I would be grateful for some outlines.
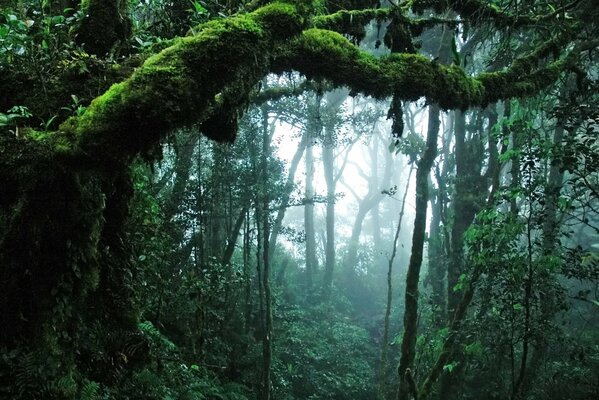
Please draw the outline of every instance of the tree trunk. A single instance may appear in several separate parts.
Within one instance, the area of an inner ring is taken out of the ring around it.
[[[271,396],[271,375],[272,353],[272,338],[273,334],[272,321],[272,304],[270,282],[269,238],[269,205],[270,201],[268,188],[269,184],[268,167],[268,160],[270,153],[270,138],[268,126],[268,114],[264,110],[263,115],[263,129],[261,163],[261,187],[259,200],[263,203],[259,206],[262,228],[262,248],[263,266],[262,285],[264,296],[264,319],[263,342],[262,391],[261,400],[270,400]]]
[[[462,111],[455,111],[455,126],[454,130],[455,142],[455,159],[456,167],[455,186],[453,198],[453,210],[454,214],[453,223],[451,231],[451,252],[447,275],[447,320],[450,321],[461,298],[461,293],[454,290],[463,271],[463,235],[474,217],[474,213],[471,203],[473,184],[472,180],[473,174],[469,171],[477,166],[468,165],[467,154],[465,139],[466,134],[465,115]]]
[[[281,200],[279,209],[271,230],[269,245],[269,258],[272,259],[276,246],[277,240],[287,208],[288,208],[291,194],[293,190],[295,175],[298,167],[306,148],[307,141],[308,141],[306,132],[304,133],[291,161],[285,187],[286,188]]]
[[[445,284],[446,264],[443,249],[443,236],[441,230],[441,216],[443,204],[443,200],[438,189],[436,195],[431,196],[431,218],[429,230],[428,261],[429,268],[428,271],[427,281],[431,288],[431,298],[433,309],[432,323],[433,329],[441,329],[446,319],[446,307]]]
[[[110,52],[119,42],[124,41],[128,38],[131,32],[131,22],[128,18],[126,13],[127,9],[127,0],[88,0],[87,7],[84,11],[85,16],[78,30],[76,38],[78,44],[81,44],[87,52],[98,55],[103,56]]]
[[[416,181],[416,205],[411,254],[407,273],[406,284],[404,320],[404,332],[401,347],[400,363],[398,368],[399,388],[397,395],[397,400],[408,400],[411,395],[418,395],[414,392],[414,378],[411,371],[415,357],[415,352],[417,332],[417,326],[420,270],[422,262],[425,237],[428,201],[428,177],[437,153],[437,141],[440,122],[440,110],[438,105],[430,105],[429,110],[428,127],[425,150],[417,164]]]
[[[304,207],[304,225],[305,233],[306,255],[306,286],[311,289],[313,281],[313,275],[318,267],[318,263],[316,253],[316,238],[314,222],[314,190],[313,186],[314,176],[314,165],[313,148],[314,140],[308,131],[308,141],[306,149],[305,163],[306,173]]]
[[[379,369],[379,383],[378,396],[380,400],[383,400],[385,396],[386,378],[387,377],[386,370],[389,335],[391,309],[392,307],[392,274],[393,266],[397,252],[398,241],[403,219],[406,201],[408,191],[413,170],[411,166],[404,191],[399,217],[392,246],[392,253],[388,260],[387,283],[387,293],[385,314],[383,335]]]
[[[336,184],[334,166],[334,148],[335,146],[332,127],[326,127],[322,153],[324,174],[327,190],[326,215],[326,236],[325,259],[325,265],[323,289],[325,297],[330,290],[332,284],[336,253],[335,248],[335,200]]]

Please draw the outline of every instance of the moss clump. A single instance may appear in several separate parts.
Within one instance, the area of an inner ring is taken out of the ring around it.
[[[253,17],[257,23],[261,25],[265,30],[269,31],[273,38],[282,37],[291,37],[301,33],[306,26],[309,13],[308,7],[305,4],[302,11],[298,7],[290,4],[277,2],[265,6],[257,10],[253,13]]]
[[[25,136],[26,137],[37,142],[41,142],[49,144],[57,155],[67,155],[71,154],[77,142],[77,138],[70,133],[53,131],[39,131],[31,129],[26,131]]]

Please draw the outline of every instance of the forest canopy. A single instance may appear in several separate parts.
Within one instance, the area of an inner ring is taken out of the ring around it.
[[[0,0],[0,381],[0,397],[11,399],[489,399],[596,398],[599,394],[599,285],[599,131],[598,90],[599,6],[595,0],[516,1],[376,0],[199,0]]]

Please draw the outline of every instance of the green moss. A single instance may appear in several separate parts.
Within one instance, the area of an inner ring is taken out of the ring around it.
[[[51,131],[39,131],[30,129],[25,132],[25,137],[32,140],[40,143],[44,143],[50,146],[57,155],[66,155],[71,153],[76,143],[76,138],[72,133]]]
[[[378,59],[360,50],[340,34],[320,29],[309,29],[279,53],[274,65],[274,72],[297,70],[309,77],[330,80],[335,86],[347,86],[355,91],[378,98],[397,96],[402,100],[412,101],[424,97],[445,109],[464,109],[475,106],[483,106],[501,99],[532,95],[555,81],[561,72],[567,67],[569,60],[560,61],[535,69],[539,58],[546,54],[548,46],[543,46],[516,62],[514,67],[500,72],[484,73],[474,77],[468,76],[463,69],[455,65],[442,65],[421,55],[413,54],[394,54]]]
[[[278,36],[290,37],[299,34],[306,25],[309,12],[309,7],[305,4],[301,10],[296,6],[285,3],[276,2],[265,6],[257,10],[253,14],[253,18],[265,29],[271,32],[275,37]]]
[[[489,73],[482,73],[477,78],[484,90],[484,98],[483,103],[491,103],[503,99],[515,97],[524,97],[534,95],[557,80],[561,73],[567,68],[568,64],[567,60],[560,60],[531,72],[520,75],[519,72],[523,72],[520,68],[512,69],[508,69],[504,71]]]
[[[365,37],[365,26],[374,19],[385,19],[389,14],[389,9],[369,9],[365,10],[341,10],[329,15],[317,16],[312,19],[312,25],[314,28],[331,30],[343,34],[349,35],[354,43],[358,43]]]
[[[105,94],[93,101],[83,116],[71,119],[61,126],[61,130],[75,133],[80,139],[81,151],[99,158],[108,157],[118,161],[148,151],[163,137],[175,128],[202,121],[209,117],[209,111],[215,109],[214,99],[217,94],[225,91],[239,94],[230,99],[234,114],[244,102],[247,94],[269,70],[269,53],[288,38],[300,32],[306,19],[299,14],[294,6],[286,3],[276,2],[259,9],[255,12],[221,20],[214,20],[198,27],[196,35],[175,40],[172,46],[149,58],[128,80],[112,86]]]
[[[342,36],[334,32],[315,29],[309,29],[296,40],[289,52],[281,54],[281,59],[277,61],[277,68],[284,70],[296,69],[310,77],[326,78],[335,84],[348,86],[356,91],[378,98],[385,98],[395,94],[402,100],[413,101],[425,95],[429,100],[437,102],[444,108],[464,108],[482,101],[484,91],[480,82],[467,76],[458,66],[443,66],[421,55],[413,54],[394,54],[378,59],[358,49]]]

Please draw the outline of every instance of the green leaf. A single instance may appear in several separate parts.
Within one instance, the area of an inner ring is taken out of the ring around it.
[[[453,362],[448,364],[447,364],[443,366],[443,370],[449,372],[450,374],[453,370],[458,364],[457,362]]]
[[[196,13],[200,14],[204,14],[208,13],[208,10],[200,3],[196,1],[191,1],[192,6],[193,4],[194,10],[192,10]]]

